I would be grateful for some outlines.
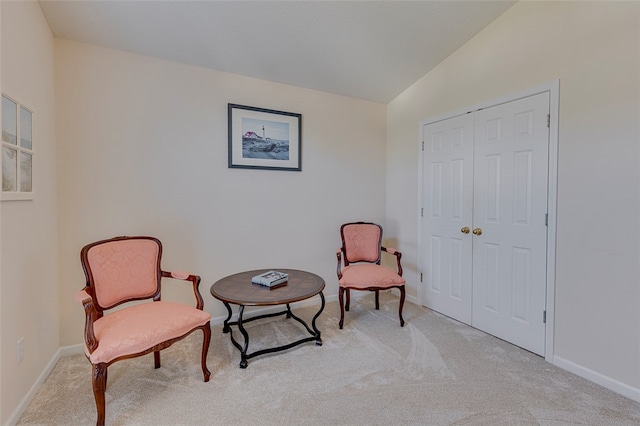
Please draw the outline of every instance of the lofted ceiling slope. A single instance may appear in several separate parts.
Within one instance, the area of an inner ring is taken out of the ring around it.
[[[96,0],[71,1],[41,0],[40,5],[55,37],[87,43],[286,84],[387,104],[513,5],[515,1],[188,1],[136,1]]]

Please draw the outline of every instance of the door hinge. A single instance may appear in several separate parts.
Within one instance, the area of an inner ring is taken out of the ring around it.
[[[548,114],[547,117],[547,127],[550,128],[550,114]]]
[[[547,324],[546,323],[546,315],[547,317],[546,312],[546,310],[544,310],[543,313],[543,323]]]
[[[423,282],[423,273],[420,273],[420,282]]]
[[[423,217],[423,213],[424,209],[422,208],[421,207],[421,212],[420,213],[421,217]]]
[[[424,151],[424,141],[422,141],[422,151]]]
[[[548,213],[546,213],[545,216],[545,226],[548,226]]]

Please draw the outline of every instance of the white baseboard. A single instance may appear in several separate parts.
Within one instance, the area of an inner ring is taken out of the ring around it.
[[[265,307],[245,310],[243,318],[250,318],[259,315],[278,312],[284,310],[283,305],[277,305]],[[291,309],[313,306],[319,306],[319,301],[316,296],[315,297],[291,304]],[[224,316],[211,317],[211,325],[222,325],[227,316],[223,315]],[[337,295],[332,295],[325,298],[325,304],[338,299]],[[232,316],[232,321],[237,320],[237,310]],[[358,292],[362,294],[366,292]],[[364,295],[358,295],[361,297]]]
[[[8,426],[15,426],[24,413],[35,396],[57,363],[60,358],[61,351],[59,349],[45,367],[27,393],[10,416],[7,423]]]
[[[274,306],[264,307],[249,310],[245,310],[244,317],[249,318],[259,315],[277,312],[283,310],[283,305],[278,305]],[[318,306],[319,301],[315,298],[308,299],[292,304],[292,309],[311,306]],[[350,294],[352,299],[358,299],[366,296],[370,292],[364,291],[354,291]],[[222,325],[227,315],[222,316],[212,317],[211,322],[212,325]],[[336,294],[325,297],[325,303],[327,303],[338,300],[338,295]],[[405,300],[416,305],[420,305],[415,297],[407,295]],[[391,289],[393,290],[384,290],[393,292],[397,296],[399,297],[399,290]],[[237,321],[237,311],[232,316],[232,321]]]
[[[418,302],[417,297],[408,295],[406,295],[406,301],[410,302],[416,305],[420,306],[422,305]]]
[[[84,344],[76,344],[74,345],[64,346],[59,349],[49,362],[29,391],[12,414],[7,422],[6,426],[15,426],[53,369],[60,358],[63,357],[84,353]],[[246,311],[247,318],[261,314],[276,312],[283,310],[282,305]],[[318,306],[318,301],[314,299],[312,300],[306,300],[292,304],[292,309],[309,306]],[[227,315],[222,316],[212,317],[211,322],[212,325],[222,325]],[[330,301],[337,300],[337,295],[326,297],[325,300],[326,304]],[[235,313],[232,318],[237,319],[237,313]]]
[[[64,357],[72,355],[81,354],[85,353],[84,352],[84,344],[74,344],[76,345],[72,345],[61,347],[60,350],[60,357]]]
[[[552,362],[556,366],[604,387],[637,402],[640,402],[640,389],[631,386],[592,370],[558,356],[554,356]],[[16,409],[9,418],[7,425],[12,426],[16,425],[22,415],[26,410],[32,400],[61,357],[79,354],[84,352],[83,344],[78,344],[61,347],[52,358]],[[282,311],[282,306],[270,307],[252,310],[246,313],[247,318],[257,315],[274,312]],[[292,308],[298,307],[317,306],[319,302],[314,298],[311,300],[306,300],[293,304]],[[222,324],[226,318],[226,314],[222,316],[212,317],[211,323],[217,325]],[[332,295],[324,299],[328,302],[337,300],[337,295]],[[407,301],[419,305],[415,297],[407,296]],[[367,292],[355,292],[352,296],[361,297]],[[238,314],[234,314],[235,320]]]
[[[561,357],[555,356],[553,358],[553,364],[561,368],[622,395],[637,402],[640,402],[640,389],[631,386],[614,379],[565,359]]]

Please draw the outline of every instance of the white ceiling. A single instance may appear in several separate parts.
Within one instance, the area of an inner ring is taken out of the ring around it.
[[[388,103],[513,5],[515,1],[246,1],[115,1],[73,1],[41,0],[40,5],[55,37],[83,42],[247,76],[384,103]]]

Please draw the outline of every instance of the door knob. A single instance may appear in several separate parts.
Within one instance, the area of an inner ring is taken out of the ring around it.
[[[466,226],[462,228],[461,227],[461,232],[465,234],[468,234],[470,232],[470,228]]]
[[[476,228],[472,231],[473,233],[473,234],[478,236],[482,234],[482,229],[480,228]]]

